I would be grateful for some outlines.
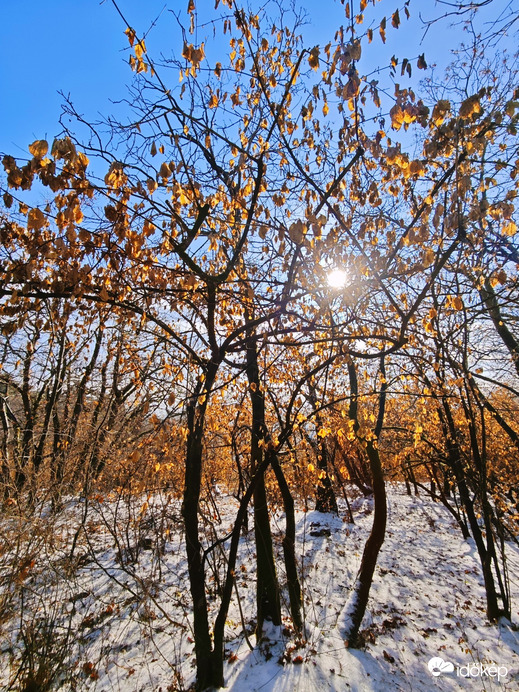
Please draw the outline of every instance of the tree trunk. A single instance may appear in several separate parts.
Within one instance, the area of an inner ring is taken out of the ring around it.
[[[366,450],[368,455],[373,479],[374,513],[373,523],[370,535],[365,546],[359,572],[357,576],[352,599],[350,599],[351,606],[347,610],[350,621],[347,627],[346,642],[349,647],[355,647],[358,643],[358,634],[366,609],[374,573],[380,549],[384,541],[387,521],[387,506],[385,485],[379,453],[373,441],[368,441]]]
[[[385,410],[387,386],[385,376],[384,357],[381,361],[382,384],[379,399],[379,407],[377,421],[373,436],[366,441],[366,452],[369,460],[374,498],[374,516],[371,532],[364,549],[360,567],[349,603],[346,609],[346,615],[348,620],[345,637],[347,646],[354,647],[358,644],[358,635],[368,602],[369,594],[379,553],[385,537],[387,518],[387,505],[385,485],[382,466],[378,449],[378,440],[381,434]],[[354,364],[351,360],[348,365],[351,395],[350,406],[350,414],[353,418],[355,432],[359,429],[357,406],[358,396],[358,383]]]
[[[270,452],[269,455],[283,499],[286,523],[285,537],[283,539],[283,548],[291,614],[294,627],[299,632],[302,630],[303,624],[301,613],[301,589],[297,569],[297,563],[295,551],[296,526],[295,521],[295,510],[294,501],[287,482],[277,456],[274,452]]]
[[[257,620],[256,633],[258,640],[262,637],[263,622],[268,619],[276,625],[281,625],[281,609],[279,588],[276,571],[268,508],[267,496],[264,476],[259,481],[254,492],[254,525],[257,559]],[[257,355],[257,345],[255,336],[252,332],[248,332],[248,341],[246,349],[247,371],[252,409],[251,442],[251,472],[253,476],[262,465],[266,448],[270,443],[266,429],[265,416],[265,399],[260,385]]]
[[[241,531],[247,516],[247,509],[256,487],[263,477],[270,462],[268,457],[257,470],[241,499],[232,532],[227,565],[227,571],[222,591],[222,598],[219,611],[215,621],[214,630],[214,644],[211,665],[213,678],[215,686],[223,686],[224,680],[223,664],[224,660],[224,637],[225,625],[231,598],[233,585],[235,581],[235,569]]]
[[[215,681],[213,673],[213,652],[209,626],[207,601],[205,587],[205,571],[201,544],[199,536],[198,514],[202,472],[204,423],[206,403],[198,404],[198,396],[193,396],[188,409],[188,431],[185,474],[185,484],[182,508],[182,514],[184,521],[189,578],[193,609],[193,627],[198,689],[204,690],[212,686],[222,687],[224,683],[223,677]]]
[[[472,535],[475,541],[483,573],[487,605],[487,616],[490,621],[496,620],[500,615],[494,578],[492,571],[492,555],[487,549],[474,509],[474,503],[471,498],[461,460],[461,454],[456,439],[456,430],[450,407],[445,397],[442,397],[443,415],[440,410],[440,418],[443,422],[446,429],[446,433],[448,458],[456,478],[461,501],[465,510]]]

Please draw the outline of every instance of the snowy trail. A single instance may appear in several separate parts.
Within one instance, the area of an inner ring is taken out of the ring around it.
[[[396,691],[519,690],[519,634],[504,623],[493,627],[486,622],[484,592],[478,558],[473,542],[464,540],[447,509],[427,498],[407,496],[399,486],[388,488],[389,515],[387,535],[380,557],[362,630],[365,647],[348,651],[341,636],[343,613],[372,522],[371,501],[360,497],[353,501],[355,524],[315,512],[297,513],[297,533],[306,627],[306,641],[296,642],[285,627],[268,631],[261,645],[250,652],[235,598],[228,616],[225,673],[229,692],[283,692]],[[88,541],[83,538],[73,570],[65,559],[79,511],[74,504],[53,528],[52,547],[40,539],[34,568],[20,576],[25,622],[14,599],[0,625],[0,688],[7,688],[18,666],[22,632],[27,639],[29,623],[53,623],[49,652],[56,657],[65,632],[70,631],[68,667],[73,671],[56,689],[104,692],[162,692],[188,689],[194,680],[194,663],[184,545],[177,503],[159,498],[142,509],[142,500],[114,511],[108,500],[93,506],[88,518]],[[236,581],[247,628],[252,633],[254,606],[254,546],[244,538],[240,548]],[[509,543],[508,564],[512,588],[514,621],[519,621],[519,547]],[[219,509],[222,521],[208,513],[206,527],[225,534],[232,523],[236,503],[221,497]],[[433,676],[428,667],[429,660],[440,657],[451,670]],[[278,515],[272,523],[277,549],[281,552],[283,517]],[[8,573],[0,573],[0,595],[7,595]],[[508,671],[500,680],[487,665],[495,664]],[[215,615],[219,600],[210,596],[211,618]],[[8,564],[9,551],[3,550],[0,567]],[[283,584],[282,561],[278,560],[280,580]]]
[[[229,675],[229,688],[237,692],[244,690],[279,691],[349,690],[368,691],[403,690],[422,692],[433,690],[519,690],[519,635],[505,625],[491,626],[486,622],[484,592],[477,553],[473,542],[463,540],[457,526],[445,508],[423,497],[410,497],[395,489],[389,492],[389,513],[387,537],[382,548],[363,628],[366,645],[364,650],[353,651],[345,649],[338,623],[359,565],[364,543],[370,528],[372,518],[369,501],[363,501],[354,526],[312,512],[299,518],[299,537],[306,547],[305,562],[307,566],[306,619],[313,629],[303,655],[307,660],[301,665],[289,664],[280,669],[277,663],[265,664],[258,655],[241,649],[238,661]],[[496,677],[484,676],[465,678],[457,675],[457,666],[462,673],[478,672],[464,670],[463,665],[479,663],[497,663],[509,669],[506,678],[498,682]],[[509,545],[509,570],[515,597],[514,615],[519,615],[518,597],[519,553],[517,546]],[[428,661],[437,655],[453,663],[456,670],[434,678],[428,670]],[[312,538],[308,536],[313,522],[330,529],[330,537]]]

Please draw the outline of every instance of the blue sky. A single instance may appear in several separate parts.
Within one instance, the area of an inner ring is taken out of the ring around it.
[[[96,0],[18,0],[7,0],[0,4],[0,24],[3,28],[3,59],[0,63],[0,85],[5,101],[0,113],[0,151],[8,151],[16,156],[26,151],[26,146],[36,138],[53,138],[60,130],[58,122],[62,100],[59,91],[70,94],[79,111],[93,118],[100,112],[107,113],[110,109],[110,100],[117,100],[125,95],[125,85],[129,80],[131,73],[127,64],[128,55],[125,51],[128,45],[122,21],[109,1],[101,3]],[[148,28],[164,7],[164,0],[128,1],[122,0],[121,4],[126,9],[135,26]],[[162,16],[164,21],[170,23],[168,16]]]
[[[35,139],[46,138],[51,139],[60,132],[59,119],[62,100],[59,90],[70,95],[77,109],[89,120],[95,120],[99,113],[108,114],[112,109],[110,102],[125,97],[125,85],[132,79],[128,64],[128,46],[123,23],[110,0],[17,0],[5,0],[0,6],[0,24],[3,28],[3,58],[0,62],[0,84],[3,106],[0,110],[0,151],[23,157],[27,152],[27,145]],[[428,62],[448,60],[449,46],[459,37],[445,26],[430,33],[423,45],[419,41],[422,33],[415,9],[410,5],[415,15],[412,22],[406,22],[401,11],[402,25],[398,31],[392,30],[388,19],[387,44],[383,47],[377,33],[368,53],[371,67],[385,64],[393,53],[414,57],[424,50]],[[148,30],[157,17],[158,21],[147,37],[147,46],[153,55],[176,48],[178,54],[181,49],[181,40],[176,21],[169,9],[185,14],[188,0],[163,0],[119,0],[119,6],[138,33]],[[309,44],[332,40],[336,28],[344,19],[343,8],[338,1],[323,0],[316,12],[317,3],[305,0],[312,14],[312,20],[307,29]],[[377,7],[377,14],[393,11],[399,3],[383,0]],[[198,8],[208,3],[213,6],[213,0],[198,0]],[[416,7],[434,6],[431,0],[427,4],[415,3]]]

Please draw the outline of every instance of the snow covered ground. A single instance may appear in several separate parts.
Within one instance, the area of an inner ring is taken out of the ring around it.
[[[407,496],[401,486],[389,487],[389,514],[387,538],[383,545],[362,630],[365,645],[357,650],[346,649],[343,638],[344,610],[373,517],[370,499],[358,498],[353,502],[355,524],[329,516],[313,512],[297,512],[299,551],[307,635],[301,640],[293,639],[288,618],[283,628],[270,628],[260,646],[254,646],[254,549],[252,534],[242,540],[235,595],[228,618],[225,669],[227,689],[237,692],[318,692],[351,690],[428,692],[434,690],[519,690],[519,632],[506,622],[491,626],[485,621],[485,598],[478,558],[473,541],[464,541],[448,510],[424,497]],[[99,498],[87,505],[73,501],[55,518],[43,513],[30,521],[7,517],[0,522],[0,688],[18,690],[31,669],[38,676],[41,690],[46,679],[55,681],[49,689],[136,692],[187,690],[195,679],[187,572],[178,501],[164,494],[148,498]],[[230,529],[237,502],[219,496],[217,505],[204,507],[207,545]],[[519,622],[519,547],[511,542],[508,548],[508,567],[512,590],[514,623]],[[212,618],[218,607],[218,568],[223,566],[224,554],[218,548],[207,556]],[[272,518],[276,544],[281,551],[283,516]],[[284,581],[282,562],[278,560],[280,582]],[[87,530],[76,534],[82,521]]]

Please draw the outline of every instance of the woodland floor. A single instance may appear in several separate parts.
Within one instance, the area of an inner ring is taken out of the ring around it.
[[[364,646],[356,651],[345,648],[341,632],[344,626],[344,609],[372,520],[372,500],[357,497],[352,501],[355,524],[348,523],[343,503],[339,519],[311,511],[297,513],[298,550],[304,595],[306,638],[298,642],[291,636],[288,619],[284,628],[270,628],[264,641],[251,651],[248,642],[254,645],[254,548],[251,533],[242,539],[237,574],[239,601],[234,597],[228,619],[225,670],[227,689],[237,692],[316,692],[355,690],[428,692],[432,690],[519,690],[519,632],[506,621],[490,626],[486,621],[481,571],[473,542],[464,540],[447,509],[425,497],[406,496],[403,486],[389,487],[389,515],[387,537],[382,549],[363,626]],[[195,679],[188,582],[178,501],[163,493],[148,498],[98,498],[88,504],[71,500],[56,517],[42,511],[30,520],[10,515],[0,520],[0,689],[18,690],[31,669],[49,689],[136,692],[187,690]],[[207,544],[230,529],[237,504],[234,499],[218,495],[216,507],[205,507]],[[519,623],[519,545],[508,543],[508,566],[513,599],[513,621]],[[454,664],[454,670],[434,678],[427,665],[434,656]],[[281,552],[284,518],[280,513],[272,519],[277,549]],[[208,573],[223,565],[220,551],[210,553]],[[81,522],[87,529],[78,534],[72,557],[71,545]],[[211,617],[215,616],[219,599],[211,598]],[[282,562],[278,559],[280,582],[284,582]],[[499,675],[488,664],[500,665]],[[209,582],[217,593],[217,578]]]

